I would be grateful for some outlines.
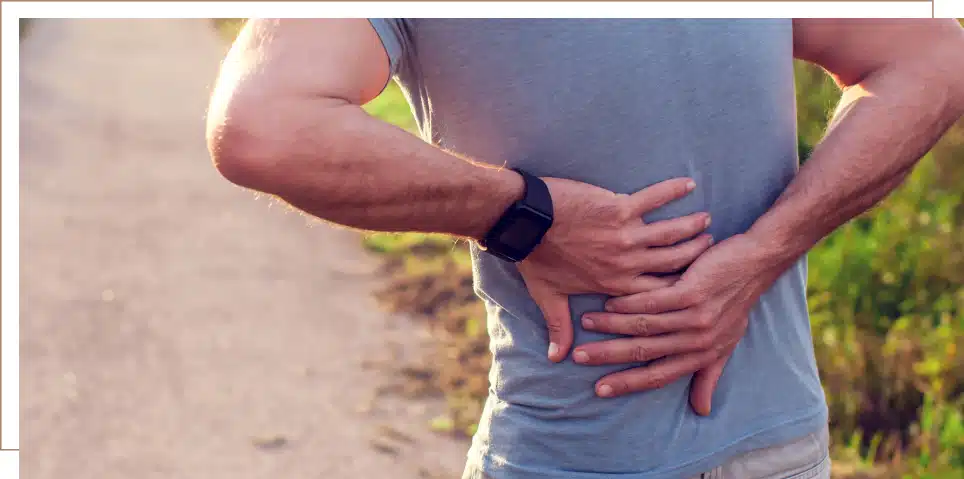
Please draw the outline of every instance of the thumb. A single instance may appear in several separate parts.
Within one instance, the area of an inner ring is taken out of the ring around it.
[[[692,380],[690,392],[690,402],[691,406],[696,413],[702,416],[707,416],[710,414],[712,405],[712,398],[717,385],[729,356],[729,354],[717,360],[707,367],[696,372]]]
[[[547,325],[550,343],[548,349],[548,358],[554,362],[559,362],[565,359],[573,343],[573,329],[568,299],[568,295],[554,291],[550,288],[536,288],[536,292],[530,289],[530,293],[542,312]]]

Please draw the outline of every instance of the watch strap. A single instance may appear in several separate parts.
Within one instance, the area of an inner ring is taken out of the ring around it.
[[[512,168],[512,170],[518,173],[523,177],[525,185],[525,193],[522,202],[536,210],[545,213],[551,218],[553,215],[553,207],[550,193],[546,184],[539,178],[525,171],[518,168]]]

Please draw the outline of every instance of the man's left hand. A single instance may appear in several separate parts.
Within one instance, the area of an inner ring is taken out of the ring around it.
[[[711,408],[712,396],[725,364],[746,331],[749,313],[761,296],[790,265],[785,261],[776,261],[771,248],[747,234],[733,236],[710,248],[693,263],[673,286],[611,299],[606,303],[606,312],[594,312],[583,315],[583,328],[593,331],[626,335],[630,337],[585,344],[575,349],[573,357],[577,363],[589,365],[616,364],[653,361],[644,366],[611,374],[597,381],[595,388],[598,396],[611,397],[665,386],[688,374],[695,373],[690,391],[690,404],[698,414],[708,415]]]

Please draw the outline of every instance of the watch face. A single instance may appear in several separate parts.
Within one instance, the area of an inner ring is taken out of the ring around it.
[[[515,217],[511,223],[500,233],[498,241],[507,247],[517,251],[524,251],[530,249],[541,237],[544,231],[543,226],[544,222],[539,218],[524,213]]]
[[[503,217],[492,233],[489,248],[513,260],[517,260],[526,256],[539,242],[552,223],[552,219],[523,205],[517,207],[509,214]]]

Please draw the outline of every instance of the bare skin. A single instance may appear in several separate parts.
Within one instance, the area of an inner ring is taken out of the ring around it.
[[[714,387],[730,354],[745,331],[748,311],[791,264],[828,233],[875,204],[900,184],[918,160],[964,111],[964,36],[956,21],[930,20],[799,20],[794,23],[795,56],[826,68],[845,90],[831,130],[775,205],[746,232],[713,246],[702,232],[708,219],[703,213],[645,226],[634,217],[686,194],[688,179],[673,179],[632,195],[619,195],[579,182],[548,179],[558,218],[544,241],[519,267],[531,292],[545,314],[550,333],[550,360],[563,360],[572,343],[566,294],[590,292],[619,296],[608,303],[609,313],[588,314],[586,328],[632,335],[627,338],[584,345],[574,351],[574,360],[591,364],[620,363],[662,358],[650,365],[605,376],[596,385],[597,395],[611,396],[660,387],[695,371],[690,401],[697,413],[709,414]],[[358,107],[378,93],[388,76],[387,58],[365,20],[255,20],[245,29],[226,61],[212,102],[208,128],[209,145],[218,169],[232,182],[277,196],[309,214],[347,226],[380,231],[436,231],[478,239],[521,192],[521,181],[511,172],[464,159],[431,146],[391,126],[371,119]],[[689,266],[678,282],[639,275]],[[671,250],[664,245],[692,238]]]
[[[367,20],[253,20],[249,22],[226,57],[210,104],[207,133],[211,154],[219,171],[231,182],[276,196],[296,208],[324,220],[364,230],[440,232],[475,239],[482,238],[510,204],[523,196],[523,181],[517,173],[460,157],[428,144],[398,128],[369,116],[360,106],[378,94],[388,78],[388,58]],[[641,215],[689,193],[696,185],[688,178],[671,179],[630,195],[618,194],[583,182],[546,178],[554,206],[554,223],[541,244],[519,269],[546,319],[550,333],[549,358],[559,362],[568,355],[573,336],[567,294],[600,293],[623,296],[671,285],[674,279],[639,274],[676,271],[690,264],[711,245],[711,237],[701,234],[708,225],[708,214],[700,213],[645,225]]]
[[[833,230],[872,207],[902,183],[917,162],[964,113],[964,31],[955,20],[798,20],[794,22],[794,56],[820,65],[832,74],[844,92],[827,134],[776,203],[746,233],[726,239],[702,254],[672,287],[611,299],[607,304],[607,313],[591,313],[584,318],[584,328],[635,336],[581,346],[574,351],[574,359],[591,365],[663,358],[646,366],[616,373],[601,379],[596,386],[597,394],[609,397],[663,386],[695,371],[689,402],[698,413],[709,415],[714,388],[732,351],[745,332],[748,313],[762,295],[791,264]]]

